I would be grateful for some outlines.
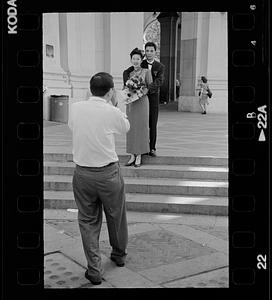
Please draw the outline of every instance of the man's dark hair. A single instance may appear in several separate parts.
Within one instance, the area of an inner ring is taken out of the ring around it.
[[[144,56],[142,51],[140,49],[136,48],[132,50],[130,54],[131,59],[132,57],[132,56],[136,54],[140,56],[142,60]]]
[[[90,87],[91,93],[95,96],[104,96],[110,89],[114,87],[113,78],[111,75],[105,72],[99,72],[92,77],[90,81]]]
[[[147,42],[145,45],[145,49],[148,47],[154,47],[155,51],[156,51],[157,48],[155,43],[153,42]]]

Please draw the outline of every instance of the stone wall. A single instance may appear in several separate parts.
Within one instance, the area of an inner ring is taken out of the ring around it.
[[[228,100],[227,71],[228,67],[227,36],[227,13],[215,12],[182,12],[181,37],[181,51],[180,68],[181,84],[178,111],[184,111],[201,112],[198,102],[198,96],[200,77],[205,75],[208,79],[208,83],[213,94],[208,110],[215,113],[228,113]]]
[[[49,120],[49,104],[50,95],[68,95],[70,99],[69,103],[86,100],[90,96],[89,87],[89,81],[92,75],[98,72],[103,71],[111,73],[114,78],[115,86],[118,90],[122,88],[122,71],[130,66],[130,58],[129,53],[136,47],[142,48],[143,29],[144,23],[143,13],[127,12],[119,13],[51,13],[43,15],[43,83],[45,91],[43,96],[43,119]],[[46,56],[46,45],[53,46],[54,55]]]

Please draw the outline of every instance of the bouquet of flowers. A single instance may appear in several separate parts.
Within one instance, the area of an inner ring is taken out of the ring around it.
[[[144,94],[144,88],[146,88],[146,85],[142,77],[136,75],[127,80],[127,81],[125,85],[125,89],[122,91],[125,100],[124,101],[125,104],[129,104],[141,98]]]

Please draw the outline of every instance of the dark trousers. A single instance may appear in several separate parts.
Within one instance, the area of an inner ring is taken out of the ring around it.
[[[157,93],[153,93],[155,94],[148,94],[149,102],[149,133],[150,147],[150,151],[152,150],[156,150],[157,130],[157,126],[159,110],[159,94]]]
[[[75,199],[78,209],[78,220],[84,251],[87,261],[89,275],[97,279],[101,274],[101,258],[99,248],[99,239],[102,223],[102,204],[105,213],[107,224],[110,244],[112,247],[112,256],[122,256],[126,255],[126,249],[128,241],[128,236],[125,201],[124,181],[120,169],[119,163],[100,168],[82,167],[77,165],[74,172],[73,181],[73,190]]]
[[[179,96],[180,88],[179,86],[176,86],[176,98],[180,97]]]

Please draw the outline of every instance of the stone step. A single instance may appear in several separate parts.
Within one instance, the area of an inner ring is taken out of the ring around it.
[[[198,214],[222,216],[228,216],[228,197],[202,196],[197,197],[189,196],[180,196],[170,195],[150,194],[128,193],[126,195],[126,204],[127,210],[135,211],[167,213],[179,213]],[[52,209],[78,209],[74,200],[74,196],[72,191],[44,191],[44,207]]]
[[[228,180],[228,168],[215,166],[213,167],[202,166],[178,165],[145,165],[143,164],[140,168],[130,167],[121,166],[122,173],[124,177],[135,177],[158,178],[176,178],[197,179]],[[75,164],[72,162],[44,161],[44,174],[49,175],[73,175]]]
[[[167,178],[134,178],[124,177],[126,192],[131,193],[159,194],[186,195],[216,196],[222,196],[226,197],[228,194],[228,182],[223,181],[197,180],[190,179],[190,180]],[[64,175],[44,175],[44,190],[67,191],[72,191],[72,176]]]
[[[228,167],[228,158],[208,157],[193,157],[171,156],[163,156],[151,157],[144,154],[142,160],[144,164],[161,165],[161,164],[166,165],[181,165],[216,166],[223,166]],[[52,153],[46,152],[44,155],[44,161],[68,161],[72,162],[73,158],[71,153],[58,153],[56,152]],[[119,160],[121,164],[123,164],[128,161],[129,157],[128,155],[119,155]]]

